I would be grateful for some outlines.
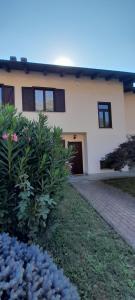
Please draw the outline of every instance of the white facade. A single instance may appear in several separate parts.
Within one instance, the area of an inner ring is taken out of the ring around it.
[[[111,151],[126,139],[127,134],[135,134],[135,94],[129,93],[124,94],[123,88],[123,84],[117,80],[94,79],[94,80],[87,77],[83,77],[77,78],[72,75],[61,77],[58,74],[54,75],[49,74],[46,76],[39,72],[31,72],[27,74],[23,71],[18,71],[12,70],[10,73],[3,70],[0,70],[0,84],[15,86],[15,106],[20,113],[22,110],[22,87],[30,87],[34,86],[39,87],[50,87],[64,89],[65,91],[65,102],[66,112],[44,112],[48,117],[49,124],[53,126],[60,126],[63,130],[63,137],[65,140],[67,145],[68,141],[82,141],[83,163],[83,172],[88,174],[101,172],[100,167],[100,161],[104,156],[106,154]],[[112,124],[112,128],[99,128],[98,117],[98,102],[111,102]],[[37,112],[23,112],[25,116],[32,119],[37,117]]]
[[[125,117],[126,127],[126,131],[127,135],[134,135],[135,133],[135,94],[130,92],[131,93],[127,93],[124,95],[125,109]]]

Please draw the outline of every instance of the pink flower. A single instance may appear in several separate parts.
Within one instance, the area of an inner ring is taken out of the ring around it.
[[[15,142],[17,142],[18,141],[18,137],[15,132],[12,136],[12,140]]]
[[[8,140],[9,135],[7,133],[3,133],[2,137],[4,140]]]

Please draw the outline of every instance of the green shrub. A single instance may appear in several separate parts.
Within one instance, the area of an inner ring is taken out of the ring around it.
[[[37,121],[31,121],[16,112],[16,111],[12,106],[0,107],[0,223],[2,230],[8,231],[12,233],[33,239],[35,239],[38,233],[46,227],[46,223],[47,217],[51,209],[55,205],[57,198],[61,197],[63,183],[64,183],[67,173],[66,162],[70,159],[71,152],[69,149],[65,149],[62,145],[61,138],[62,130],[59,128],[50,128],[47,123],[47,117],[40,113]]]
[[[130,168],[134,167],[135,165],[135,136],[129,136],[127,141],[123,143],[122,143],[112,152],[107,154],[104,159],[104,166],[107,168],[116,170],[120,170],[126,166],[127,166]]]

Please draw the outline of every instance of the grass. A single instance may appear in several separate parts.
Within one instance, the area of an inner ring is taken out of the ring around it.
[[[113,186],[122,190],[123,191],[128,193],[134,196],[135,196],[135,177],[129,177],[125,178],[121,178],[113,179],[105,180],[104,182]]]
[[[60,201],[50,217],[46,234],[40,238],[40,244],[47,249],[59,266],[63,268],[65,273],[78,288],[82,300],[111,300],[109,299],[118,300],[128,300],[135,299],[135,256],[133,250],[111,229],[95,211],[70,185],[65,187],[65,195],[64,199]]]

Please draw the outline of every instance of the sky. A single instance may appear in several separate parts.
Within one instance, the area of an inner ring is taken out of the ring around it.
[[[135,72],[135,0],[0,0],[0,59],[9,59],[10,56],[16,56],[18,60],[22,57],[27,57],[28,61],[39,62],[53,64],[60,58],[64,57],[70,60],[73,65],[85,67],[107,69],[128,71]]]

